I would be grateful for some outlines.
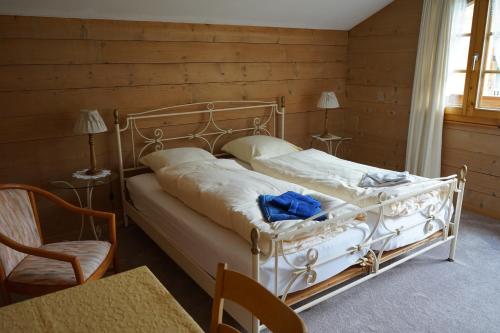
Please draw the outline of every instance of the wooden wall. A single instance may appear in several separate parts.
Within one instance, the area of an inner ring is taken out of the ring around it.
[[[351,109],[345,113],[346,128],[354,138],[349,157],[354,160],[391,169],[404,169],[407,132],[411,98],[411,92],[418,39],[422,0],[397,0],[349,31],[347,96]],[[455,173],[460,166],[466,163],[469,167],[469,172],[464,204],[465,208],[500,219],[500,129],[493,127],[446,123],[443,135],[443,150],[442,171],[443,175]]]
[[[50,180],[68,177],[75,170],[85,168],[88,162],[87,138],[71,132],[80,108],[97,108],[112,128],[112,109],[118,109],[121,113],[134,112],[167,105],[217,99],[260,99],[271,100],[284,95],[287,101],[287,139],[301,146],[309,145],[309,134],[321,130],[323,113],[314,106],[322,90],[335,90],[344,102],[347,67],[347,32],[338,31],[141,22],[0,16],[0,141],[0,182],[20,182],[46,187]],[[97,159],[101,167],[115,168],[114,137],[109,133],[96,136]],[[47,207],[45,220],[50,235],[58,236],[77,228],[65,222],[66,216],[54,214]],[[342,112],[337,112],[332,121],[333,129],[342,127]],[[57,192],[72,200],[69,193]],[[104,200],[106,192],[97,195]]]
[[[467,164],[469,168],[464,203],[465,207],[479,213],[500,219],[500,129],[495,127],[454,123],[445,123],[443,140],[442,173],[445,174],[456,173],[457,168],[463,164]]]
[[[349,156],[352,160],[391,169],[404,170],[408,122],[410,109],[412,84],[416,57],[422,1],[408,0],[397,0],[352,29],[349,33],[347,94],[350,110],[346,114],[346,129],[354,139],[352,143]]]

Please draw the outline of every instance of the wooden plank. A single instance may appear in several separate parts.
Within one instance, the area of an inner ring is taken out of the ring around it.
[[[30,164],[19,164],[0,169],[0,183],[18,183],[31,184],[36,186],[47,187],[50,180],[65,179],[69,179],[74,171],[88,168],[89,162],[89,158],[85,156],[82,152],[77,152],[64,157],[56,155],[49,156],[45,159],[40,158]],[[96,156],[97,162],[99,167],[116,167],[116,158],[112,151],[108,151],[104,154],[100,154]],[[66,150],[70,150],[71,147],[67,147]],[[48,163],[46,159],[50,160]]]
[[[196,24],[157,22],[90,19],[55,18],[44,17],[12,16],[2,15],[0,19],[0,38],[7,38],[18,39],[22,38],[37,39],[75,39],[98,40],[122,40],[192,42],[229,42],[320,45],[347,45],[348,32],[335,30],[303,29],[259,27],[228,25]]]
[[[359,266],[353,266],[348,268],[342,272],[328,279],[303,290],[289,294],[285,302],[286,304],[290,306],[317,294],[327,290],[335,286],[360,276],[368,274],[368,266],[363,267]]]
[[[392,52],[376,53],[372,52],[356,53],[349,52],[348,61],[349,69],[359,68],[364,69],[389,70],[406,69],[414,68],[416,59],[416,51],[411,51],[409,52]]]
[[[380,35],[402,35],[418,33],[420,28],[420,19],[423,1],[407,0],[399,0],[393,2],[349,31],[349,37]]]
[[[169,42],[134,41],[105,41],[83,40],[53,40],[19,39],[0,39],[0,48],[5,52],[0,53],[0,65],[16,64],[56,64],[137,63],[174,63],[197,62],[284,62],[288,61],[317,62],[346,61],[347,57],[347,46],[321,46],[312,47],[305,45],[253,44],[243,43]]]
[[[69,112],[75,112],[83,108],[96,108],[105,112],[115,109],[140,111],[158,107],[188,103],[195,101],[226,100],[254,99],[275,100],[280,96],[286,96],[287,100],[304,96],[317,95],[324,90],[332,90],[337,91],[341,104],[344,98],[344,79],[312,79],[308,80],[259,81],[251,82],[207,83],[192,84],[102,88],[76,89],[68,89],[41,91],[0,92],[0,107],[2,111],[0,118],[36,116]]]
[[[453,122],[445,122],[444,127],[445,131],[449,129],[454,130],[458,130],[471,132],[478,133],[500,136],[500,128],[485,125],[475,124],[469,124]]]
[[[393,143],[406,142],[407,137],[408,119],[404,113],[400,116],[393,115],[387,116],[383,114],[381,116],[363,113],[357,113],[356,110],[352,110],[346,117],[346,123],[349,127],[353,128],[352,132],[354,136],[360,137],[364,140],[363,136],[372,136],[393,141]],[[390,131],[386,130],[390,127]]]
[[[381,263],[383,263],[393,259],[399,256],[407,253],[424,246],[443,236],[443,231],[441,230],[436,232],[424,239],[397,249],[386,251],[382,254]]]
[[[346,88],[348,99],[353,101],[368,102],[387,103],[403,105],[411,105],[411,89],[403,87],[383,86],[373,86],[353,85],[349,84]]]
[[[467,190],[471,190],[495,197],[500,197],[500,177],[486,174],[474,171],[472,168],[469,168],[467,176],[467,184],[466,186]],[[458,173],[458,168],[454,166],[442,165],[442,174],[444,175]]]
[[[402,171],[404,170],[405,160],[405,156],[403,148],[394,149],[387,147],[382,147],[378,144],[352,142],[348,144],[348,159],[360,163],[375,166],[389,170]]]
[[[396,68],[384,69],[362,68],[353,68],[349,69],[347,83],[350,85],[363,85],[372,86],[376,85],[400,87],[411,88],[413,83],[413,75],[414,67],[409,68]]]
[[[498,177],[500,177],[500,156],[486,154],[473,152],[459,149],[453,149],[444,144],[443,148],[442,161],[443,164],[455,167],[459,167],[464,164],[467,164],[470,169],[480,173],[486,174]]]
[[[223,82],[283,80],[302,79],[345,78],[347,74],[346,63],[342,62],[310,63],[295,62],[291,63],[197,63],[175,64],[100,64],[78,65],[34,65],[0,66],[0,91],[64,89],[156,85],[196,83],[212,83]]]
[[[369,36],[351,37],[349,40],[349,54],[360,53],[386,53],[409,52],[416,52],[418,41],[418,33],[399,36],[399,35]]]
[[[500,136],[491,134],[465,131],[452,128],[448,128],[444,131],[443,138],[443,147],[450,149],[458,149],[478,153],[497,156],[500,156],[499,144],[500,140]]]
[[[480,214],[492,217],[500,220],[500,197],[493,196],[471,190],[466,190],[464,196],[464,207]]]
[[[397,118],[401,121],[407,121],[409,117],[410,111],[410,105],[387,104],[385,103],[369,102],[355,101],[349,100],[349,107],[356,112],[354,114],[364,114],[368,116],[376,117]]]

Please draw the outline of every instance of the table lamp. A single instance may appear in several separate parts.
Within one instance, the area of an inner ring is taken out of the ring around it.
[[[90,168],[86,170],[86,174],[91,175],[96,175],[99,171],[96,167],[96,160],[94,148],[94,139],[93,135],[98,133],[102,133],[107,131],[106,125],[104,121],[97,110],[85,110],[80,110],[80,114],[78,119],[74,127],[74,132],[78,134],[88,134],[89,138],[90,154]]]
[[[330,136],[328,132],[327,124],[328,122],[328,109],[332,109],[339,108],[340,105],[334,92],[323,92],[321,95],[316,107],[325,109],[324,127],[324,131],[321,135],[322,138],[326,138]]]

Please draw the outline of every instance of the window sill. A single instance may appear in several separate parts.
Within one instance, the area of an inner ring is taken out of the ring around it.
[[[478,125],[490,126],[493,127],[500,128],[500,118],[471,116],[467,116],[460,114],[445,112],[444,118],[445,122],[457,122]]]

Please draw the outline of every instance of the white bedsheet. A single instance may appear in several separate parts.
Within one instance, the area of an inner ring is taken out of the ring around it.
[[[264,252],[270,252],[270,236],[265,234],[296,224],[297,220],[281,221],[270,224],[265,222],[257,202],[258,196],[264,194],[277,195],[290,191],[312,196],[321,202],[322,209],[327,210],[333,207],[341,205],[343,201],[309,189],[246,169],[234,161],[224,159],[184,163],[178,166],[162,168],[155,173],[160,185],[166,192],[180,200],[192,209],[205,216],[221,226],[234,231],[249,242],[252,229],[256,227],[261,231],[261,246]],[[313,245],[323,240],[314,233],[308,237],[301,236],[284,243],[284,251],[288,252],[305,243]],[[357,211],[357,206],[347,205],[335,211],[336,215]],[[320,226],[323,222],[311,221],[302,226],[316,225]],[[332,234],[337,231],[331,230]]]
[[[247,275],[251,276],[251,259],[250,244],[234,232],[222,227],[191,209],[181,202],[164,192],[153,174],[143,174],[126,179],[127,188],[134,205],[166,240],[193,262],[211,275],[215,277],[217,262],[227,262],[230,269],[236,270]],[[367,225],[360,222],[357,226],[315,246],[319,253],[319,261],[328,256],[335,256],[344,252],[347,248],[359,244],[363,239],[368,229]],[[317,266],[316,271],[318,275],[316,282],[321,282],[353,265],[359,258],[365,255],[367,251],[363,251],[350,255],[346,255],[322,265]],[[270,290],[274,292],[274,260],[272,259],[261,265],[260,274],[261,284]],[[280,256],[279,261],[278,290],[282,290],[292,276],[292,270]],[[304,262],[307,249],[303,249],[287,255],[291,262],[299,265]],[[309,287],[301,276],[297,281],[291,291],[296,291]]]
[[[341,159],[321,151],[312,149],[269,158],[262,157],[251,160],[251,164],[254,170],[272,177],[294,183],[340,199],[350,203],[362,196],[369,195],[367,199],[356,202],[356,205],[363,207],[377,203],[377,194],[370,196],[383,188],[362,188],[358,186],[363,175],[368,172],[391,172],[391,171]],[[384,212],[386,216],[407,216],[433,205],[438,205],[446,199],[447,190],[436,190],[429,193],[419,195],[393,204],[386,208]],[[429,181],[425,178],[412,175],[411,177],[414,184],[406,184],[401,186],[384,188],[391,198],[399,196],[438,183],[437,181]],[[424,184],[419,182],[426,181]]]

